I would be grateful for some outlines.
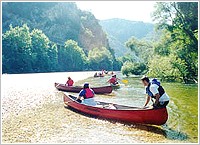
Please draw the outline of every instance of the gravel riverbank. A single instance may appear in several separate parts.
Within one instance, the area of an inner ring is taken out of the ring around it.
[[[1,109],[2,125],[2,143],[30,143],[43,142],[42,139],[44,140],[49,139],[51,135],[56,133],[57,125],[60,125],[59,121],[62,119],[58,119],[58,115],[61,115],[64,119],[67,114],[61,114],[67,111],[63,106],[63,97],[62,93],[56,90],[54,86],[54,82],[65,83],[69,75],[76,82],[87,78],[93,76],[94,72],[68,72],[66,73],[53,73],[31,74],[14,74],[10,75],[8,74],[2,75]]]

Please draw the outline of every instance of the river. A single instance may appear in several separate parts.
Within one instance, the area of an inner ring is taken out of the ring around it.
[[[49,73],[27,74],[3,74],[1,78],[1,101],[2,135],[2,143],[198,143],[198,85],[194,84],[190,85],[186,85],[181,83],[161,83],[170,97],[170,102],[167,108],[168,109],[169,117],[167,123],[161,126],[141,125],[130,125],[98,119],[88,117],[77,113],[65,108],[63,102],[63,94],[54,88],[54,82],[64,83],[69,75],[74,79],[76,85],[83,85],[84,82],[89,82],[93,86],[106,85],[106,80],[111,76],[107,76],[100,78],[95,78],[91,77],[95,72],[68,72],[64,73]],[[142,106],[145,101],[145,95],[144,88],[141,83],[139,78],[135,77],[126,78],[121,73],[117,72],[119,78],[128,80],[127,84],[122,84],[120,89],[114,91],[108,95],[96,95],[94,99],[98,100],[116,103],[124,105],[135,106]]]

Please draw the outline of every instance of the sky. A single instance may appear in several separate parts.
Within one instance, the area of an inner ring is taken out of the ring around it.
[[[151,16],[152,11],[153,13],[155,1],[77,1],[76,3],[78,7],[82,10],[86,10],[92,12],[95,16],[97,19],[101,20],[113,18],[121,18],[129,20],[137,21],[141,21],[146,22],[153,23]]]

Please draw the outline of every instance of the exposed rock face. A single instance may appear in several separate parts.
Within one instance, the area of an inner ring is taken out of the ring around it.
[[[95,18],[93,14],[89,12],[83,11],[77,8],[76,4],[71,2],[3,2],[2,6],[2,15],[3,23],[2,25],[3,29],[3,33],[9,29],[9,25],[12,24],[13,27],[17,26],[21,26],[26,23],[31,29],[35,28],[40,29],[48,36],[50,40],[64,46],[64,42],[68,39],[72,39],[78,42],[79,45],[86,51],[90,50],[96,47],[100,48],[101,47],[105,47],[110,50],[106,35],[99,24],[99,21]]]
[[[83,12],[81,18],[82,24],[82,28],[79,35],[79,42],[83,45],[85,45],[82,47],[86,47],[89,51],[90,50],[96,47],[99,48],[104,47],[109,48],[108,41],[107,37],[99,23],[99,22],[94,16],[94,15],[89,12],[85,12],[87,11]]]

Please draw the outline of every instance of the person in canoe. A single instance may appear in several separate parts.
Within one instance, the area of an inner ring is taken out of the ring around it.
[[[108,74],[108,71],[104,70],[104,74]]]
[[[66,83],[66,86],[73,86],[74,82],[71,78],[72,77],[68,77],[68,79]]]
[[[113,71],[108,74],[110,75],[114,75],[114,72]]]
[[[95,94],[93,90],[89,88],[89,83],[85,83],[83,89],[80,91],[79,96],[77,99],[78,102],[81,103],[91,106],[96,106],[97,104],[94,99]]]
[[[97,71],[94,75],[94,77],[98,77]]]
[[[150,100],[151,98],[152,102],[154,98],[155,100],[155,102],[153,102],[153,107],[155,108],[159,108],[166,107],[169,102],[169,97],[162,86],[161,86],[159,81],[155,79],[154,79],[150,82],[149,78],[146,76],[145,76],[141,78],[141,80],[143,84],[146,88],[146,92],[147,96],[146,102],[144,106],[145,107],[146,107]]]
[[[97,73],[97,71],[94,75],[94,77],[104,77],[104,76],[101,72]]]
[[[103,72],[99,72],[99,77],[104,77],[104,76]]]
[[[111,84],[112,85],[117,85],[118,84],[118,80],[121,80],[115,76],[117,75],[113,75],[107,82]]]

